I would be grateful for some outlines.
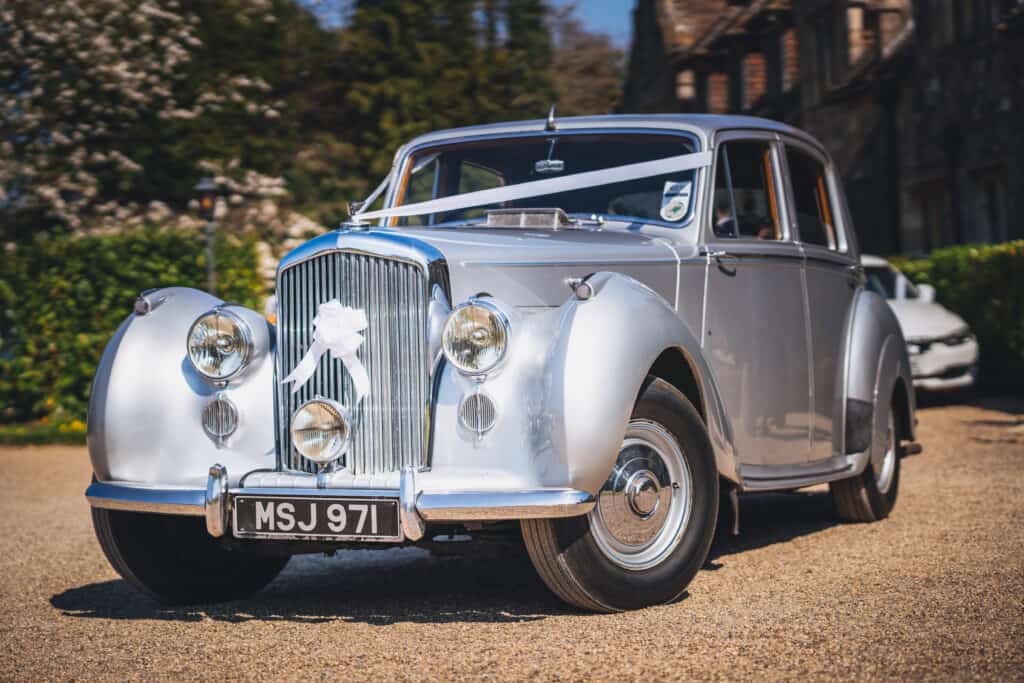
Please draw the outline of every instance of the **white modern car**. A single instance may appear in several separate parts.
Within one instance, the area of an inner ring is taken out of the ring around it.
[[[957,389],[972,386],[977,378],[979,347],[975,337],[964,320],[935,301],[935,288],[926,284],[915,285],[902,273],[883,258],[866,254],[860,257],[866,273],[868,288],[885,297],[895,313],[907,342],[914,384],[916,388],[936,391]]]

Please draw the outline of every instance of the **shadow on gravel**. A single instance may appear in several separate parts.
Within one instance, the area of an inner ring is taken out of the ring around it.
[[[209,619],[228,622],[277,621],[312,623],[346,621],[383,625],[406,622],[423,623],[473,622],[494,623],[535,621],[550,615],[573,613],[546,590],[525,555],[497,559],[468,556],[438,557],[417,548],[343,551],[332,557],[310,555],[294,556],[282,574],[266,589],[246,600],[216,604],[181,607],[166,607],[143,595],[123,580],[112,580],[70,589],[52,597],[50,603],[69,616],[115,619],[165,620],[193,622]]]
[[[162,605],[139,593],[124,580],[109,580],[69,589],[53,596],[49,602],[67,616],[89,618],[194,622],[209,620],[228,622],[281,621],[302,623],[355,622],[371,624],[476,622],[497,623],[536,621],[548,616],[579,613],[551,596],[534,571],[524,552],[508,552],[497,558],[477,555],[439,557],[417,548],[342,551],[333,557],[314,555],[297,556],[268,588],[247,600],[176,608]],[[786,494],[759,494],[741,499],[741,535],[733,538],[724,522],[717,535],[705,569],[721,570],[723,557],[817,532],[835,524],[828,493],[811,492]]]
[[[931,408],[958,406],[971,406],[1005,413],[1016,416],[1024,416],[1024,398],[1008,395],[994,395],[980,394],[974,390],[967,391],[937,392],[928,392],[918,391],[916,395],[918,408],[924,410]]]
[[[726,500],[722,501],[723,511],[705,569],[716,570],[723,566],[715,560],[722,557],[788,541],[798,537],[813,534],[838,524],[832,506],[831,497],[827,491],[801,491],[797,492],[752,494],[740,497],[740,536],[731,535],[731,511]]]

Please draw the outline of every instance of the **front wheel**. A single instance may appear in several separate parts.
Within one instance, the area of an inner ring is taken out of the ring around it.
[[[670,602],[679,598],[706,559],[713,537],[717,517],[719,485],[715,460],[704,424],[694,406],[674,387],[660,379],[650,379],[635,405],[615,466],[600,493],[594,509],[586,516],[564,519],[522,520],[523,537],[532,562],[547,586],[564,601],[589,611],[614,612]]]
[[[182,604],[224,601],[246,597],[262,588],[275,578],[288,562],[288,557],[264,556],[229,550],[207,533],[204,520],[197,517],[185,517],[100,509],[94,508],[92,514],[95,531],[102,549],[113,568],[127,581],[141,591],[162,602],[170,604]]]

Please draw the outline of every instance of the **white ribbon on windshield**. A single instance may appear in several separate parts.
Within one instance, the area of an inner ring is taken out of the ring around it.
[[[711,152],[703,151],[592,171],[578,173],[560,177],[526,182],[502,187],[454,195],[447,197],[364,213],[356,213],[354,217],[360,220],[370,220],[382,218],[415,216],[446,212],[599,186],[686,171],[709,166],[712,160]]]
[[[369,393],[370,383],[368,373],[356,354],[364,339],[360,332],[369,325],[364,311],[342,305],[338,299],[321,303],[313,320],[313,342],[299,363],[288,376],[281,380],[281,384],[293,382],[292,393],[298,391],[313,375],[323,354],[329,352],[336,358],[341,360],[353,381],[357,404]]]

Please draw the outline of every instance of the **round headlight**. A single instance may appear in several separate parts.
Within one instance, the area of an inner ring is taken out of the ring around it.
[[[442,339],[445,356],[458,370],[470,374],[479,374],[488,372],[498,365],[506,353],[509,335],[509,321],[498,307],[486,300],[472,300],[456,308],[450,315],[445,326]]]
[[[253,353],[252,333],[248,325],[235,314],[223,309],[215,309],[199,317],[189,330],[187,344],[189,357],[195,369],[206,378],[217,381],[226,380],[238,374],[249,361]]]
[[[351,432],[349,417],[343,406],[334,402],[321,399],[314,399],[303,404],[292,417],[290,430],[293,445],[303,457],[321,465],[326,464],[340,457],[346,450]]]

